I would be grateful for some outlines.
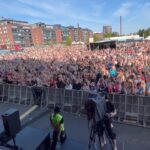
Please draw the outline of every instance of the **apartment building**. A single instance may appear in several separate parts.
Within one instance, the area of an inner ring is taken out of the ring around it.
[[[93,36],[93,32],[92,31],[88,29],[84,29],[78,26],[78,27],[69,26],[67,27],[63,26],[59,24],[52,25],[48,25],[44,23],[40,22],[30,25],[29,23],[25,21],[21,21],[9,19],[4,19],[0,20],[0,48],[5,48],[12,49],[17,45],[22,46],[20,47],[25,47],[41,45],[48,45],[52,43],[63,43],[65,42],[67,37],[70,37],[73,43],[74,42],[87,42],[89,38]]]
[[[34,46],[35,45],[48,45],[54,42],[56,42],[56,33],[54,28],[52,27],[54,26],[47,25],[44,23],[38,22],[40,23],[36,23],[32,25],[30,26],[32,26],[32,30],[31,30],[32,32],[32,36]]]
[[[15,49],[13,48],[17,45],[18,45],[22,47],[32,46],[33,44],[32,42],[31,27],[28,23],[29,22],[23,21],[14,20],[8,19],[4,19],[0,20],[0,47],[5,48]]]

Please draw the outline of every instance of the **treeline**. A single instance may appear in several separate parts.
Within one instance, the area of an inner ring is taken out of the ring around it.
[[[138,31],[138,35],[144,37],[145,38],[149,36],[150,36],[150,28],[146,29],[141,29]]]
[[[104,34],[104,38],[116,37],[120,35],[116,32],[111,32],[113,33],[106,33]]]

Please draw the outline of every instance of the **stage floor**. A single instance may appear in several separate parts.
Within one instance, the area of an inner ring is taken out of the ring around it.
[[[63,112],[65,122],[65,126],[67,134],[68,140],[61,148],[61,150],[72,150],[76,149],[81,150],[85,150],[87,149],[88,137],[88,123],[86,119],[78,116]],[[117,138],[120,144],[119,145],[125,149],[123,150],[150,150],[150,141],[149,143],[150,135],[150,129],[128,125],[120,124],[115,124],[114,126],[117,134]],[[35,128],[51,133],[49,118],[51,112],[43,109],[37,109],[36,111],[32,113],[22,122],[22,126],[24,127],[28,125]],[[21,105],[5,104],[0,103],[0,115],[2,114],[10,108],[15,108],[19,110],[21,114],[25,112],[26,110],[30,108],[31,107]]]

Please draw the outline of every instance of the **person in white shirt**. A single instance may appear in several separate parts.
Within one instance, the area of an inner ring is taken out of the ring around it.
[[[65,89],[68,90],[72,90],[72,85],[68,80],[66,83]]]

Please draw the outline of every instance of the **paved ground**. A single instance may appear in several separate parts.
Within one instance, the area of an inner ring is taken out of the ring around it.
[[[63,113],[65,121],[65,125],[67,132],[68,137],[68,141],[65,144],[61,149],[62,150],[76,150],[74,149],[81,150],[87,150],[88,136],[88,124],[86,119],[78,116],[67,113]],[[133,126],[126,125],[120,124],[115,124],[115,130],[118,136],[119,145],[120,147],[124,146],[124,150],[150,150],[150,141],[149,143],[150,137],[150,129]],[[27,126],[28,125],[41,130],[48,132],[50,131],[49,116],[50,112],[46,110],[41,109],[37,109],[37,110],[26,118],[22,123],[23,127]],[[19,110],[21,114],[25,112],[29,107],[22,106],[18,105],[8,104],[1,104],[0,102],[0,114],[2,114],[7,110],[10,108],[15,108]],[[121,150],[122,148],[117,149]]]

